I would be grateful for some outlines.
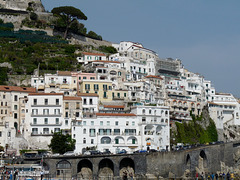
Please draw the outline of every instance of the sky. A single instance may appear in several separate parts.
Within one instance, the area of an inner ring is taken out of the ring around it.
[[[139,42],[146,48],[150,49],[156,52],[160,58],[180,58],[185,68],[192,72],[202,74],[206,79],[211,81],[217,92],[231,93],[236,97],[240,97],[240,83],[238,83],[239,78],[240,56],[240,0],[234,0],[229,1],[225,0],[137,0],[46,0],[42,0],[45,9],[50,12],[54,7],[65,6],[73,6],[81,10],[88,17],[88,21],[81,21],[86,27],[88,31],[92,30],[103,37],[103,39],[114,43],[118,43],[125,41]]]

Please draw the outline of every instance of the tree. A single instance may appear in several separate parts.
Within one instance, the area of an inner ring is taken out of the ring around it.
[[[56,15],[60,18],[65,22],[65,26],[64,39],[66,39],[69,27],[70,27],[72,23],[76,20],[87,20],[87,16],[85,16],[85,14],[80,10],[71,6],[61,6],[63,7],[59,7],[53,8],[51,12]]]
[[[54,133],[53,138],[52,136],[51,142],[49,146],[52,150],[53,153],[58,153],[63,154],[68,151],[73,151],[75,148],[75,143],[76,143],[75,139],[73,139],[72,140],[71,135],[67,134],[65,135],[61,133],[63,132],[56,132],[58,133]]]

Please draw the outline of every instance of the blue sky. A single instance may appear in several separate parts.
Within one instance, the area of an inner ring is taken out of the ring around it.
[[[206,79],[211,80],[215,87],[217,92],[222,92],[231,93],[240,98],[240,86],[238,72],[240,64],[240,22],[240,0],[234,0],[229,1],[223,0],[147,0],[80,0],[41,0],[46,10],[51,11],[54,7],[65,6],[73,6],[82,10],[89,19],[83,22],[89,31],[91,30],[102,36],[104,40],[110,41],[116,43],[123,41],[130,41],[142,43],[144,47],[151,49],[158,53],[160,58],[179,58],[187,69],[193,72],[202,74]]]

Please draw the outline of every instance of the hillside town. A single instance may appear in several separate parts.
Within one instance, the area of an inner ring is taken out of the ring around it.
[[[192,120],[191,114],[199,116],[204,107],[208,107],[209,113],[216,125],[218,132],[218,139],[222,141],[230,141],[239,137],[236,129],[239,124],[239,100],[229,93],[217,93],[211,81],[206,79],[202,75],[188,71],[179,59],[162,59],[152,50],[145,48],[142,44],[128,41],[123,41],[118,44],[111,44],[119,52],[108,56],[99,52],[81,52],[81,57],[77,57],[77,61],[82,67],[82,71],[71,72],[67,71],[58,71],[54,74],[47,73],[41,76],[37,68],[31,78],[31,87],[10,86],[0,85],[0,143],[8,154],[18,154],[21,149],[47,149],[54,133],[61,131],[65,134],[71,134],[72,138],[76,140],[76,146],[74,152],[80,154],[92,147],[100,151],[108,150],[114,153],[124,150],[130,152],[153,149],[170,151],[170,129],[175,127],[175,122],[188,122]]]

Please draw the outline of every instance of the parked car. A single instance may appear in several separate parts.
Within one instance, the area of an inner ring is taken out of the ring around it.
[[[105,149],[102,153],[103,154],[111,154],[111,151],[109,149]]]
[[[53,156],[51,157],[56,157],[61,155],[59,153],[55,153],[51,155]]]
[[[122,149],[122,150],[117,153],[119,154],[126,154],[128,152],[124,149]]]
[[[69,151],[67,152],[66,152],[62,155],[67,156],[75,156],[75,153],[73,151]]]
[[[155,149],[150,149],[149,152],[159,152]]]
[[[82,154],[85,155],[91,155],[91,152],[90,151],[86,151]]]
[[[100,155],[102,153],[98,150],[94,150],[90,151],[91,155]]]

